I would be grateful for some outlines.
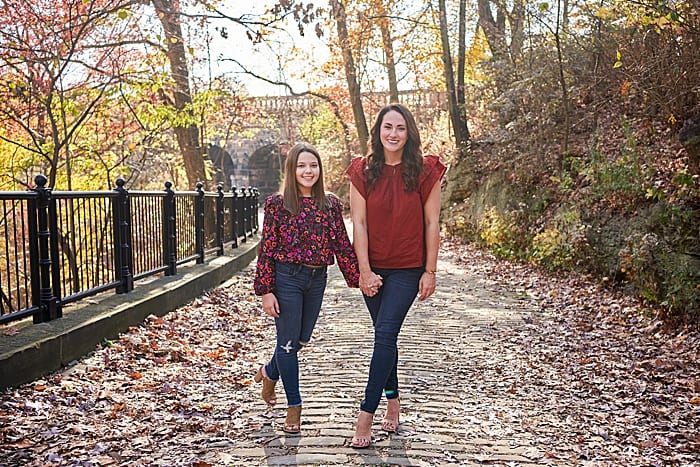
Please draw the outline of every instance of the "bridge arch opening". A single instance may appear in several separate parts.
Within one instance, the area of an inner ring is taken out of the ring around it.
[[[263,146],[255,150],[250,157],[248,167],[250,184],[259,189],[259,198],[261,202],[270,194],[279,191],[283,175],[284,162],[286,159],[285,145],[275,143]]]

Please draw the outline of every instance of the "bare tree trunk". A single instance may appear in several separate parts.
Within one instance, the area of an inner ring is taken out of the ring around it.
[[[456,85],[457,97],[457,101],[458,105],[464,105],[465,101],[465,91],[464,87],[465,81],[466,45],[466,24],[465,20],[466,16],[466,0],[460,0],[459,5],[458,36],[457,69],[457,81]]]
[[[511,60],[516,66],[520,63],[520,59],[522,51],[522,47],[524,42],[524,25],[525,11],[524,0],[514,0],[513,7],[509,16],[510,32],[511,41],[509,49],[510,51]]]
[[[563,166],[563,157],[568,152],[568,148],[570,133],[570,119],[569,102],[568,87],[565,76],[561,38],[562,31],[560,25],[562,20],[561,15],[562,0],[558,0],[556,28],[555,35],[558,64],[559,78],[562,94],[562,109],[564,117],[564,131],[562,147],[557,156],[557,167],[560,172]]]
[[[464,155],[464,150],[468,148],[469,134],[466,122],[466,118],[463,118],[463,106],[458,101],[458,92],[455,83],[449,40],[447,25],[447,15],[446,11],[445,0],[439,0],[439,12],[440,30],[442,46],[442,57],[444,68],[448,99],[449,112],[454,133],[456,146],[461,155]]]
[[[174,99],[174,107],[180,112],[188,112],[193,121],[193,116],[188,108],[192,102],[189,79],[189,74],[180,21],[180,5],[179,0],[151,0],[153,5],[157,12],[164,30],[167,48],[166,53],[170,63],[171,71],[175,87],[173,91]],[[185,124],[174,127],[174,129],[181,152],[190,189],[194,189],[197,183],[201,180],[207,187],[207,182],[202,149],[199,139],[199,127],[194,123]]]
[[[368,148],[369,132],[362,104],[360,89],[357,79],[356,71],[349,40],[344,6],[340,0],[330,0],[333,16],[336,22],[339,41],[343,56],[346,76],[358,137],[360,144],[360,148],[363,154],[367,154]]]
[[[463,155],[468,151],[471,138],[468,126],[468,121],[466,111],[465,75],[466,61],[466,0],[460,0],[459,13],[458,51],[457,90],[457,95],[459,131],[460,138],[459,143],[460,154]]]
[[[393,41],[391,33],[390,24],[384,2],[380,0],[378,4],[379,25],[381,30],[382,42],[385,58],[385,65],[388,75],[388,79],[390,99],[391,102],[398,102],[399,98],[398,93],[398,87],[393,46]]]
[[[505,28],[505,22],[503,20],[500,7],[497,8],[499,12],[495,20],[491,10],[490,0],[478,0],[479,24],[483,30],[493,56],[496,60],[500,60],[507,56],[507,48]]]

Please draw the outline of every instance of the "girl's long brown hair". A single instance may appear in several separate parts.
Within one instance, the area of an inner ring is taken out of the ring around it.
[[[304,142],[297,143],[289,150],[286,158],[284,179],[282,192],[283,198],[283,205],[285,209],[294,214],[298,214],[299,210],[301,194],[297,187],[296,174],[296,169],[300,152],[308,152],[315,156],[319,165],[319,178],[312,188],[312,195],[317,200],[320,210],[325,210],[329,208],[330,204],[326,196],[324,185],[324,176],[323,167],[320,155],[316,148],[309,144]]]
[[[391,103],[381,109],[371,129],[370,136],[370,152],[367,156],[368,161],[367,166],[368,173],[367,180],[370,190],[381,175],[385,161],[384,150],[380,136],[382,122],[385,115],[391,111],[395,111],[402,115],[406,123],[407,131],[407,140],[402,152],[402,177],[407,191],[417,190],[418,178],[423,169],[423,159],[421,139],[417,125],[412,114],[404,105],[397,103]]]

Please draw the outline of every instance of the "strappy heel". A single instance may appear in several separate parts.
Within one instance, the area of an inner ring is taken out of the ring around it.
[[[357,449],[367,449],[372,443],[372,438],[371,431],[373,415],[367,412],[360,411],[357,422],[354,435],[350,443],[350,447]],[[360,428],[361,425],[365,425],[368,429],[366,431]],[[362,431],[363,433],[359,435],[358,431]]]
[[[263,366],[260,366],[253,380],[257,383],[262,382],[261,398],[270,406],[274,406],[277,402],[275,393],[275,389],[276,381],[272,380],[265,375]]]
[[[300,415],[301,417],[302,406],[296,406],[287,408],[287,413],[284,424],[282,430],[287,433],[294,434],[300,433],[301,422]]]
[[[389,410],[387,406],[387,411],[381,425],[383,430],[389,433],[395,433],[398,431],[400,414],[400,402],[397,397],[397,405],[399,405],[399,409],[397,410],[395,418],[389,418]]]

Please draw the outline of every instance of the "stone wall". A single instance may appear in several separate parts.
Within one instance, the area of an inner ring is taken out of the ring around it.
[[[613,212],[595,209],[575,197],[559,197],[543,188],[517,185],[511,182],[505,171],[497,170],[488,174],[478,174],[467,160],[452,164],[448,173],[446,189],[443,193],[442,222],[448,232],[469,241],[483,242],[483,231],[486,212],[495,212],[503,218],[517,248],[516,257],[533,260],[533,237],[547,229],[557,228],[565,233],[562,248],[568,248],[571,255],[566,267],[592,274],[599,279],[645,299],[652,306],[665,309],[670,318],[700,321],[700,213],[693,211],[678,213],[663,201],[652,202],[628,211],[620,210]],[[565,216],[572,220],[569,228],[580,236],[566,235],[566,226],[555,224]],[[543,266],[556,269],[544,259]]]

